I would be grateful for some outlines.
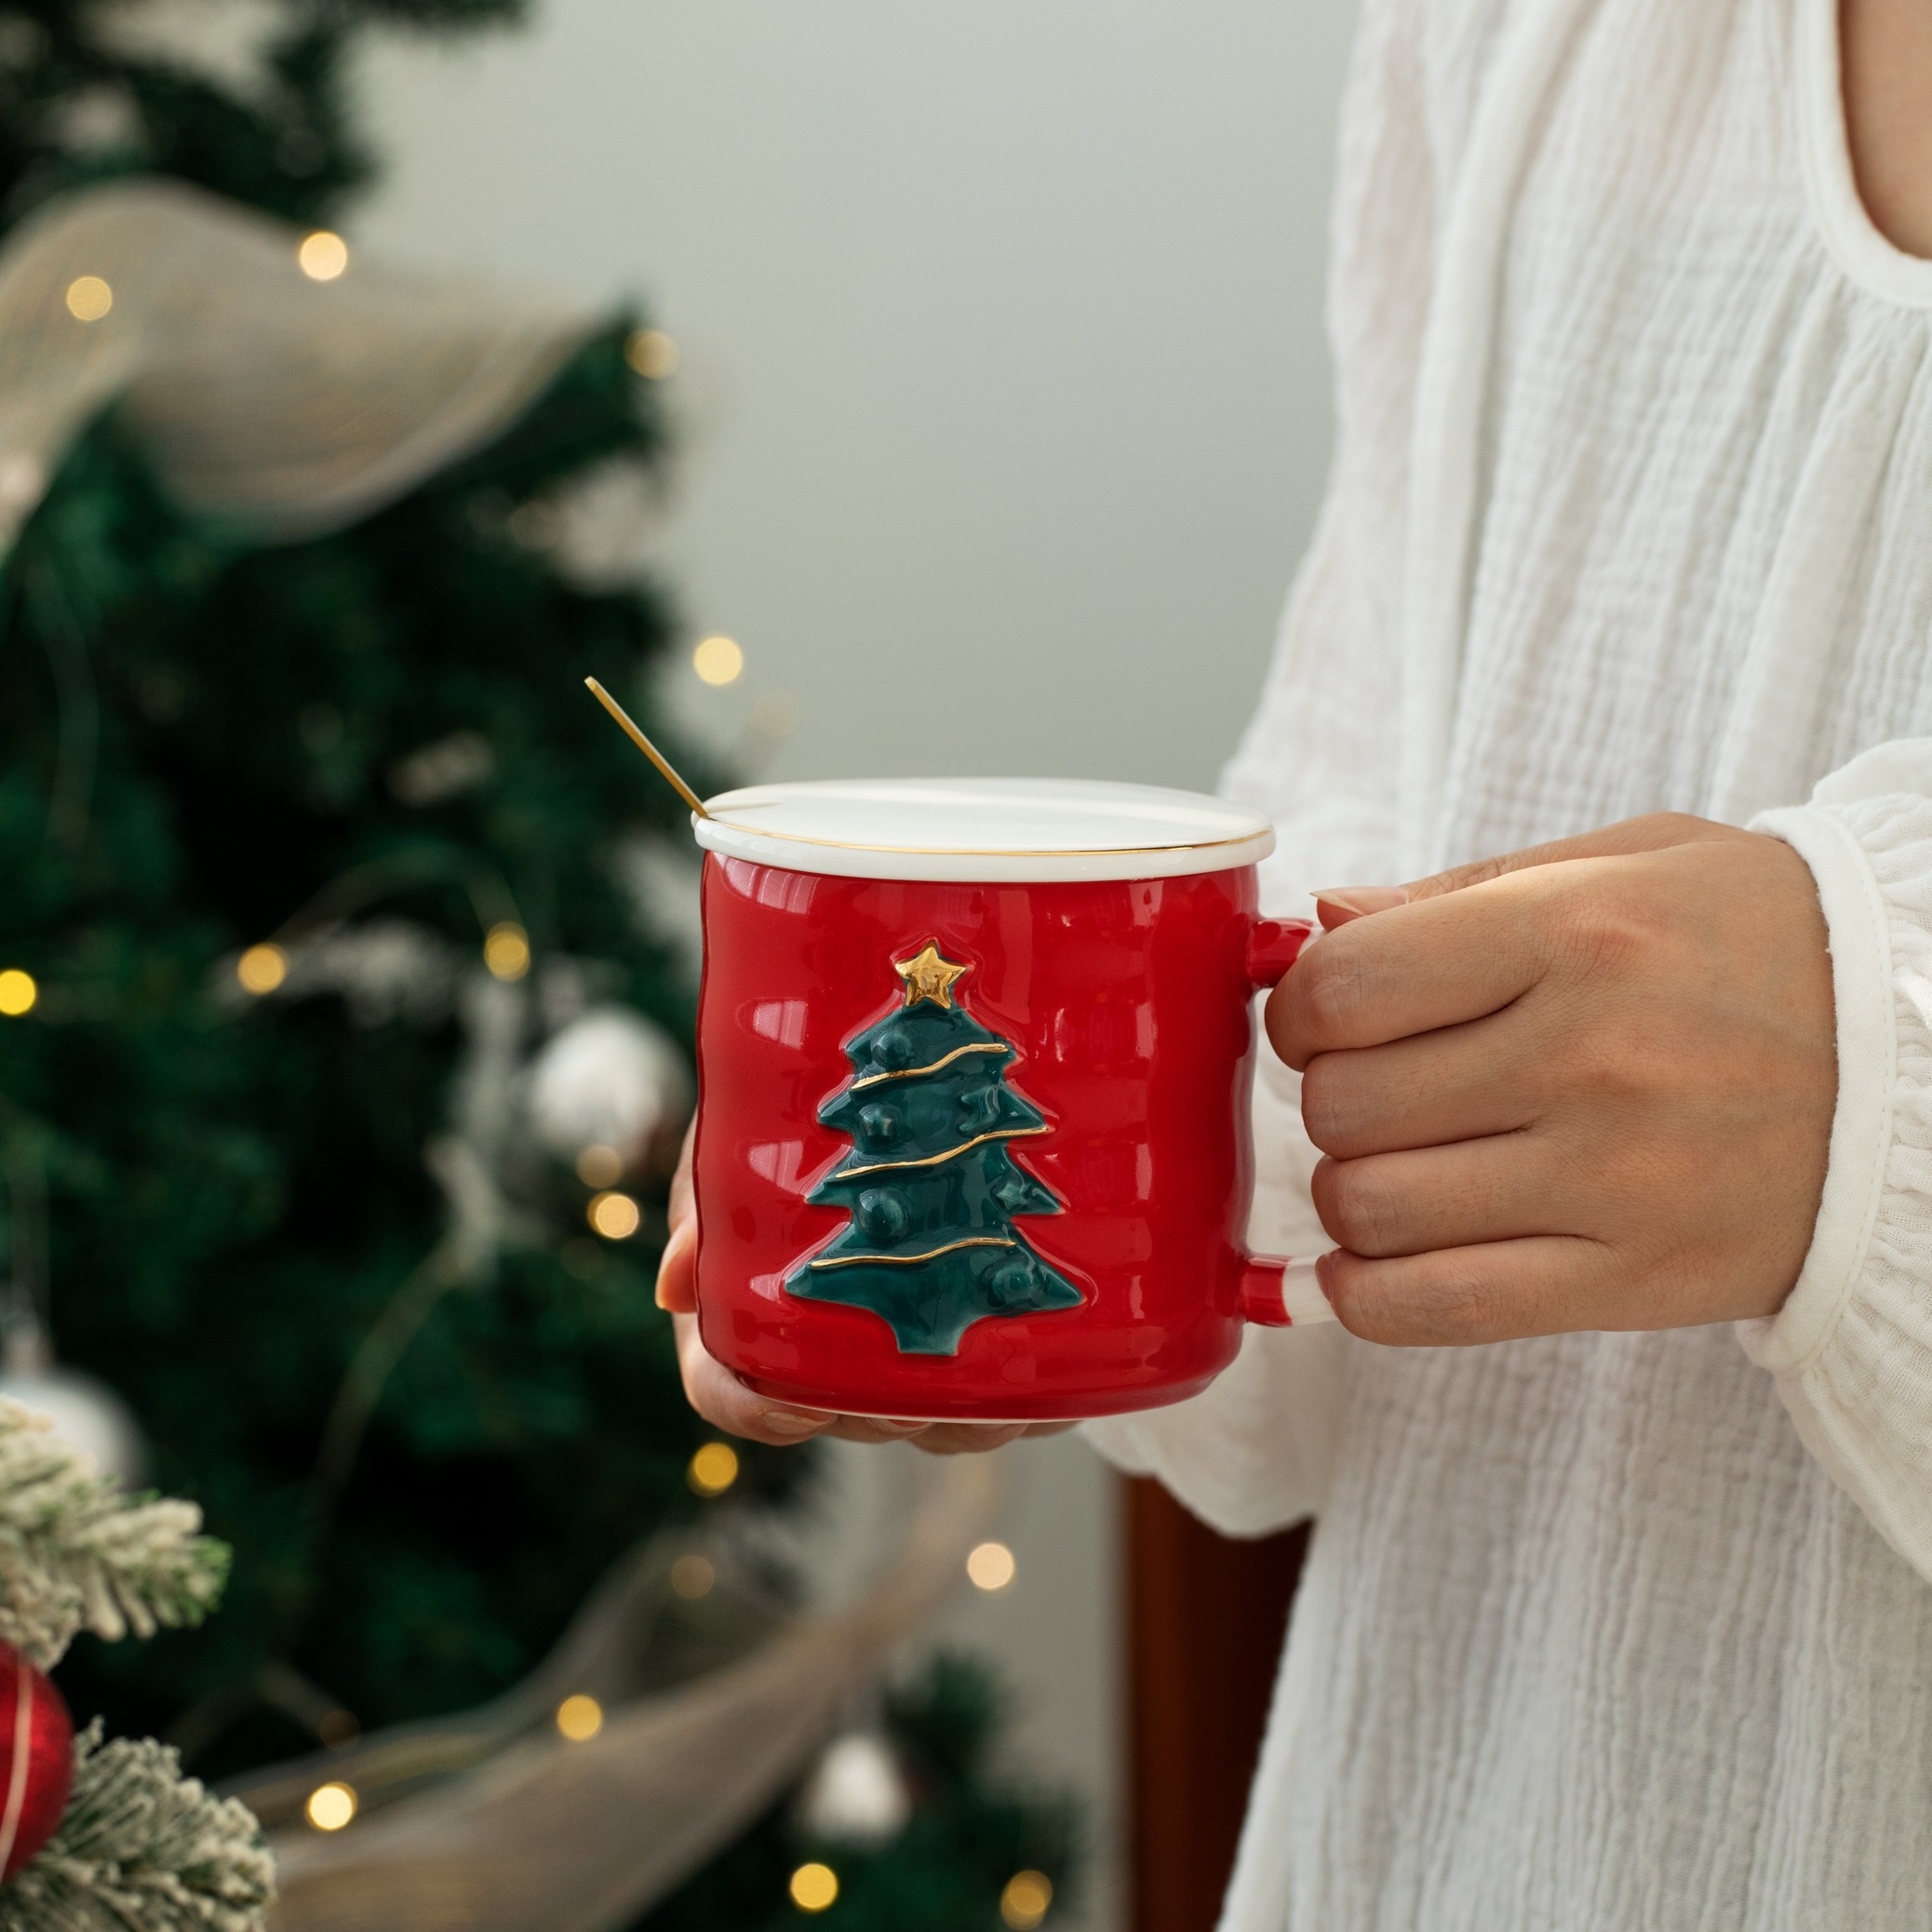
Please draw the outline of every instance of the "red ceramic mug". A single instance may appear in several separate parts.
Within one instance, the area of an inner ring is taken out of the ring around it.
[[[892,1417],[1024,1421],[1089,1416],[1172,1403],[1200,1390],[1234,1359],[1244,1321],[1279,1325],[1330,1317],[1309,1265],[1251,1257],[1241,1244],[1252,1192],[1253,996],[1289,969],[1311,929],[1257,919],[1255,865],[1274,845],[1268,822],[1223,800],[1147,787],[1045,781],[876,781],[755,787],[713,799],[695,831],[704,849],[696,1186],[698,1313],[704,1346],[754,1389],[794,1405]]]

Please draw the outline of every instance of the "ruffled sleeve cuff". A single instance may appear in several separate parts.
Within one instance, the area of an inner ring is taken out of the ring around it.
[[[1773,1375],[1805,1444],[1907,1562],[1932,1578],[1932,739],[1881,745],[1822,782],[1808,805],[1764,813],[1752,826],[1790,842],[1813,871],[1829,930],[1837,1031],[1838,1088],[1826,1182],[1812,1242],[1795,1288],[1776,1318],[1738,1325],[1746,1352]]]

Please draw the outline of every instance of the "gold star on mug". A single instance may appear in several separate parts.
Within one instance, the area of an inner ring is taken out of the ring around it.
[[[947,960],[939,952],[934,943],[929,942],[921,952],[908,959],[895,961],[894,966],[906,986],[906,1004],[908,1008],[923,1000],[932,1000],[945,1008],[952,1008],[952,986],[971,968],[966,964]]]

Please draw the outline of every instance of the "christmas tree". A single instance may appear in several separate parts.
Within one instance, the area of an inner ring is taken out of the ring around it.
[[[0,1932],[263,1932],[274,1893],[272,1864],[256,1820],[246,1807],[181,1776],[178,1753],[151,1740],[104,1740],[98,1720],[76,1739],[63,1702],[41,1671],[56,1663],[82,1629],[108,1642],[201,1621],[221,1591],[229,1552],[199,1533],[200,1512],[183,1502],[127,1498],[52,1437],[46,1420],[0,1400]]]
[[[493,1697],[530,1670],[608,1567],[649,1532],[747,1498],[782,1503],[809,1465],[743,1444],[727,1475],[681,1397],[670,1329],[651,1290],[693,987],[637,894],[683,818],[581,691],[594,674],[649,718],[651,672],[676,625],[659,592],[586,574],[570,553],[572,493],[619,469],[653,479],[664,449],[658,384],[676,358],[636,315],[595,329],[500,434],[362,518],[283,543],[169,494],[134,422],[106,408],[72,446],[0,569],[0,1214],[10,1367],[31,1375],[44,1340],[122,1395],[145,1433],[152,1476],[198,1502],[235,1554],[224,1616],[140,1647],[78,1644],[57,1673],[72,1705],[118,1733],[157,1735],[210,1778]],[[361,273],[329,223],[371,172],[342,86],[357,36],[377,22],[451,34],[515,16],[517,0],[271,0],[252,76],[196,69],[168,48],[139,0],[46,0],[0,9],[0,260],[22,223],[91,184],[143,174],[173,178],[293,222],[305,273]],[[1021,1861],[1064,1878],[1069,1836],[1063,1810],[1000,1791],[973,1750],[928,1749],[913,1705],[891,1720],[919,1785],[911,1824],[847,1863],[876,1874],[827,1921],[848,1928],[905,1923],[862,1901],[919,1889],[931,1925],[986,1924]],[[787,1879],[814,1843],[789,1799],[649,1923],[763,1925],[793,1917]],[[0,1885],[0,1926],[94,1926],[94,1918]],[[73,284],[74,318],[103,317],[110,290]],[[110,1766],[154,1746],[103,1746]]]
[[[812,1203],[843,1207],[852,1215],[849,1227],[786,1279],[794,1295],[868,1308],[889,1322],[902,1352],[953,1355],[968,1327],[983,1319],[1074,1308],[1082,1302],[1080,1292],[1031,1248],[1013,1227],[1014,1217],[1061,1213],[1057,1198],[1012,1159],[1010,1142],[1049,1132],[1045,1117],[1005,1080],[1017,1050],[957,1004],[954,989],[969,967],[947,959],[930,942],[918,955],[894,963],[904,986],[903,1005],[847,1044],[853,1078],[819,1110],[820,1122],[852,1138],[854,1151],[809,1197]]]

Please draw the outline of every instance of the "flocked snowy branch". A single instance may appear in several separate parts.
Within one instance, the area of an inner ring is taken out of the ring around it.
[[[51,1667],[83,1627],[112,1642],[129,1634],[146,1638],[159,1627],[198,1623],[212,1606],[225,1579],[229,1555],[224,1546],[200,1535],[201,1511],[190,1503],[162,1498],[132,1499],[52,1435],[47,1418],[0,1398],[0,1640],[15,1645],[44,1669]]]
[[[0,1893],[0,1932],[262,1932],[275,1894],[273,1862],[256,1818],[238,1800],[216,1798],[196,1779],[181,1778],[178,1752],[148,1739],[102,1741],[98,1721],[75,1740],[75,1774],[72,1796],[54,1838]]]

